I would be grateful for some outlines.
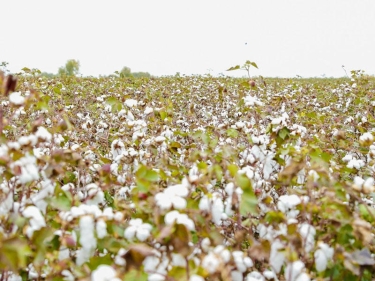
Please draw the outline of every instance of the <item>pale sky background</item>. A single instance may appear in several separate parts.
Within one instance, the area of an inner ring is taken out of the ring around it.
[[[259,70],[253,70],[252,75],[291,77],[298,75],[305,77],[319,77],[323,75],[337,77],[345,75],[342,65],[349,71],[355,69],[361,69],[370,74],[375,75],[375,0],[235,0],[230,1],[216,0],[140,0],[134,1],[120,0],[13,0],[5,1],[0,1],[2,27],[0,34],[0,63],[4,61],[9,62],[8,68],[13,72],[18,72],[22,67],[37,68],[43,71],[55,73],[69,59],[78,59],[81,65],[80,73],[84,75],[109,75],[125,66],[131,67],[132,72],[146,71],[154,75],[173,75],[177,72],[184,74],[235,74],[224,70],[250,59],[258,64]]]

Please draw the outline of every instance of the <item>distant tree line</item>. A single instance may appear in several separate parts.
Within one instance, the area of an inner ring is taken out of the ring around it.
[[[60,67],[57,74],[50,73],[46,72],[41,72],[40,76],[46,76],[44,77],[52,78],[57,76],[61,77],[66,76],[75,76],[79,74],[80,64],[78,60],[71,59],[66,62],[65,66]],[[129,77],[127,78],[133,77],[137,78],[142,77],[151,77],[151,74],[147,72],[131,72],[131,70],[128,66],[124,66],[121,71],[114,71],[115,75],[119,77],[124,78]]]
[[[123,67],[121,71],[115,71],[115,74],[122,78],[129,77],[137,77],[135,78],[142,77],[151,77],[150,73],[146,72],[131,72],[131,69],[129,67],[125,66],[126,67]]]

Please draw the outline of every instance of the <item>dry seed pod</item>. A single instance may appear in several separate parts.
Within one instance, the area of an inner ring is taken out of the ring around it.
[[[10,92],[14,92],[16,88],[17,80],[17,78],[12,75],[7,75],[3,81],[3,88],[5,96],[8,96]]]

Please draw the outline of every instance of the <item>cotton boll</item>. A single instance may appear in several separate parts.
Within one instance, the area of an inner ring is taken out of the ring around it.
[[[353,189],[358,190],[356,191],[361,191],[362,189],[363,183],[364,185],[365,180],[358,176],[356,176],[354,177],[353,186],[352,184]]]
[[[167,139],[163,136],[158,136],[154,139],[156,143],[161,143],[165,141]]]
[[[128,121],[135,121],[135,120],[134,116],[130,110],[129,110],[127,114],[127,118],[126,116],[127,120]]]
[[[19,172],[15,172],[15,174],[18,174],[19,179],[22,184],[24,184],[30,182],[34,180],[39,180],[40,177],[39,174],[38,168],[36,162],[36,157],[33,156],[29,154],[26,154],[25,156],[12,163],[10,165],[12,169],[16,170],[20,170],[20,174]]]
[[[108,220],[112,220],[114,217],[114,215],[112,207],[106,207],[103,211],[103,216],[105,216]]]
[[[371,133],[368,132],[364,133],[361,137],[360,135],[359,141],[362,146],[369,146],[373,143],[374,139],[373,135]]]
[[[45,220],[43,216],[38,208],[34,206],[28,206],[23,210],[22,214],[24,217],[29,219],[29,225],[26,230],[26,233],[29,238],[31,238],[35,230],[36,231],[41,229],[41,228],[46,226]]]
[[[216,255],[212,253],[210,253],[204,257],[202,261],[202,267],[211,274],[215,273],[218,269],[220,264],[220,261]]]
[[[3,216],[8,215],[9,211],[13,208],[14,200],[13,192],[3,183],[1,185],[0,183],[0,187],[1,201],[2,199],[0,206],[0,217]]]
[[[51,141],[52,137],[51,133],[49,132],[48,131],[46,128],[42,127],[38,127],[38,129],[35,134],[36,137],[45,141]]]
[[[227,249],[222,245],[217,245],[213,251],[213,252],[221,258],[225,263],[229,262],[231,255],[228,249]]]
[[[277,239],[272,242],[271,247],[270,260],[270,264],[273,269],[276,273],[279,273],[284,262],[286,257],[284,251],[282,251],[285,247],[282,242],[278,239]]]
[[[76,280],[74,276],[70,271],[65,269],[65,271],[64,269],[61,273],[63,277],[64,275],[64,279],[62,280],[67,281],[72,281]]]
[[[139,241],[145,241],[151,234],[152,227],[151,225],[147,223],[143,223],[142,219],[137,218],[139,219],[133,219],[129,221],[129,225],[127,229],[125,230],[124,235],[128,240],[132,240],[136,237]]]
[[[173,266],[186,267],[186,259],[180,254],[172,253],[172,264]]]
[[[326,244],[327,243],[319,242],[318,244],[319,248],[314,254],[315,262],[315,266],[317,271],[320,272],[326,270],[328,261],[332,260],[333,254],[334,253],[333,249]]]
[[[82,248],[77,251],[77,265],[81,265],[89,259],[92,255],[96,247],[97,243],[96,239],[94,235],[94,221],[92,216],[86,215],[80,218],[79,226],[80,228],[80,237],[79,241],[82,247]]]
[[[299,231],[301,235],[304,239],[303,240],[305,248],[305,250],[308,254],[313,248],[315,243],[315,236],[316,232],[315,228],[307,223],[303,223],[303,224],[299,226]]]
[[[125,101],[125,105],[130,108],[136,107],[138,105],[138,101],[133,99],[128,99]]]
[[[87,189],[87,194],[88,200],[86,200],[86,204],[89,205],[96,205],[100,204],[104,202],[104,193],[96,184],[92,183],[85,186],[86,191]]]
[[[177,209],[182,209],[186,207],[187,203],[185,198],[188,194],[188,190],[185,184],[177,184],[179,185],[174,185],[167,187],[164,191],[159,193],[155,195],[155,200],[157,205],[162,209],[170,209],[172,206]]]
[[[153,112],[154,111],[152,107],[150,107],[146,106],[146,108],[144,112],[145,115],[147,115]]]
[[[204,281],[204,278],[201,276],[193,274],[193,275],[190,276],[189,281]]]
[[[301,276],[299,275],[301,275],[305,267],[304,263],[303,262],[298,260],[298,261],[293,262],[288,264],[286,267],[284,275],[285,276],[285,280],[290,281],[294,281],[301,280],[299,281],[305,280],[303,275],[302,279]],[[299,279],[300,277],[301,279]]]
[[[243,273],[239,271],[233,270],[232,272],[231,270],[231,275],[232,281],[243,281]]]
[[[100,265],[92,272],[91,276],[91,280],[94,281],[120,281],[121,279],[116,277],[116,273],[115,269],[108,265]]]
[[[309,275],[306,273],[304,272],[302,273],[297,277],[295,281],[309,281],[311,280]]]
[[[99,219],[96,224],[96,230],[98,238],[101,239],[105,237],[106,235],[107,237],[107,227],[106,223],[103,219]]]
[[[265,280],[261,273],[257,272],[258,271],[254,271],[250,273],[246,276],[246,281],[263,281]]]
[[[269,280],[272,279],[276,279],[277,281],[276,277],[277,279],[276,273],[271,270],[266,270],[263,272],[263,276],[267,279]]]
[[[349,154],[346,154],[348,155],[344,155],[346,156],[342,158],[343,163],[344,162],[348,162],[353,159],[353,156]]]
[[[253,266],[253,264],[252,260],[248,257],[244,257],[244,253],[241,251],[236,251],[232,252],[232,255],[237,268],[240,272],[245,272],[248,268]]]
[[[116,159],[119,156],[125,153],[125,147],[124,143],[120,140],[116,139],[118,140],[114,140],[111,145],[111,149],[112,159]]]
[[[279,200],[277,204],[278,209],[282,212],[286,214],[288,218],[295,218],[299,213],[299,211],[294,209],[296,208],[295,207],[301,203],[301,198],[296,195],[283,195],[279,197]]]
[[[119,212],[117,212],[113,215],[115,216],[113,217],[115,221],[119,221],[120,222],[122,221],[124,217],[123,213]]]
[[[154,255],[146,257],[144,261],[143,260],[144,271],[149,274],[148,279],[149,281],[152,280],[165,280],[165,277],[164,277],[167,273],[167,268],[170,262],[168,258],[163,254],[163,255],[155,250]]]
[[[126,253],[128,251],[123,248],[120,248],[120,249],[117,254],[115,258],[115,264],[121,266],[125,266],[126,264],[126,259],[125,261],[124,257]]]
[[[225,188],[226,193],[230,196],[233,194],[234,188],[234,183],[231,182],[227,184]]]
[[[371,193],[375,191],[374,180],[372,177],[370,177],[366,179],[363,185],[363,191],[366,195],[367,194]]]
[[[167,225],[171,225],[176,222],[176,223],[180,224],[184,224],[189,230],[195,230],[195,226],[193,221],[185,214],[180,214],[179,212],[175,210],[170,212],[165,215],[164,220]]]
[[[315,262],[315,266],[317,271],[320,272],[325,271],[327,266],[328,260],[327,256],[325,255],[323,250],[319,249],[314,253]]]
[[[25,101],[25,98],[23,96],[22,97],[20,92],[14,92],[9,95],[9,102],[16,105],[23,105]]]
[[[224,204],[221,199],[219,194],[217,193],[213,193],[210,199],[207,195],[206,195],[202,197],[199,203],[199,208],[200,210],[210,212],[212,215],[212,221],[217,225],[221,224],[221,219],[224,212]]]
[[[207,237],[203,239],[201,243],[202,250],[206,252],[210,251],[209,250],[209,247],[211,243],[209,237],[208,239]]]

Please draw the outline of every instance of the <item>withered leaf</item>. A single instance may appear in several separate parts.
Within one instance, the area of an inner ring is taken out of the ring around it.
[[[131,246],[124,256],[124,258],[126,261],[126,269],[127,271],[131,269],[140,269],[144,260],[146,257],[154,255],[153,250],[152,248],[144,244],[136,244]]]

